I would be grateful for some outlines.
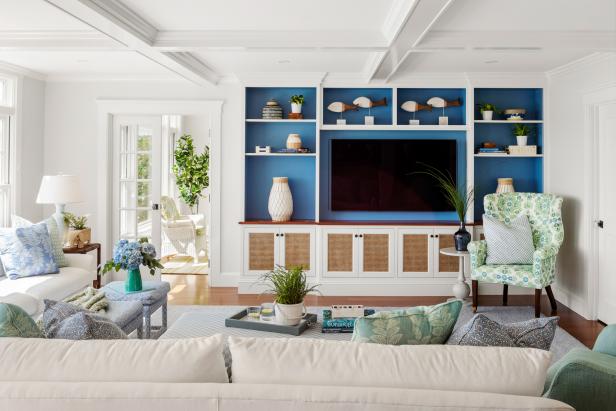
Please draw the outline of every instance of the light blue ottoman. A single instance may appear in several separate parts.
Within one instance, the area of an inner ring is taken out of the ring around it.
[[[170,285],[168,282],[148,281],[143,281],[143,291],[127,293],[124,290],[124,281],[115,281],[106,285],[102,288],[105,292],[106,297],[110,301],[138,301],[143,307],[142,315],[143,317],[143,328],[144,338],[148,339],[152,338],[152,331],[158,331],[157,336],[165,332],[167,328],[167,297],[170,290]],[[151,315],[160,308],[162,309],[162,325],[158,327],[151,326]]]

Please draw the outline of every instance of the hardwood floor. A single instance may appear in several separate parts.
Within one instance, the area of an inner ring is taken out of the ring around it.
[[[173,305],[255,305],[265,302],[271,301],[271,297],[264,295],[239,295],[235,287],[217,288],[208,288],[206,275],[162,275],[163,280],[171,283],[171,291],[169,297],[169,303]],[[361,304],[374,307],[383,306],[402,307],[406,306],[429,305],[445,301],[450,296],[394,297],[359,297],[345,296],[341,297],[329,296],[308,296],[306,301],[309,306],[340,304]],[[591,348],[600,332],[604,326],[598,322],[585,319],[559,302],[557,314],[560,318],[559,325],[588,347]],[[534,305],[533,295],[510,295],[508,299],[508,305]],[[480,296],[478,305],[502,305],[502,296],[496,295],[490,296]],[[550,316],[550,306],[547,296],[542,295],[542,313]]]

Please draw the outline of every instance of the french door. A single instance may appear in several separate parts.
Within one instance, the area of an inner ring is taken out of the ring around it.
[[[132,241],[146,238],[160,250],[161,234],[161,225],[159,208],[161,184],[161,134],[162,116],[141,116],[119,115],[114,117],[113,124],[113,220],[113,233],[114,241],[125,239]]]

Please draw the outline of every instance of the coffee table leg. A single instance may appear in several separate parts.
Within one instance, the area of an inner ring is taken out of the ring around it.
[[[140,325],[137,329],[137,333],[138,339],[143,339],[143,320]]]
[[[165,332],[167,329],[167,300],[165,297],[165,300],[162,306],[162,321],[161,334]]]
[[[145,339],[150,339],[151,337],[151,316],[150,307],[145,305],[144,309],[144,313],[145,333]]]

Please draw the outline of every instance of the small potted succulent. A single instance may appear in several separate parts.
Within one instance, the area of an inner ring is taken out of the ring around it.
[[[150,275],[154,275],[157,268],[162,270],[163,266],[156,257],[156,250],[154,246],[148,242],[147,238],[143,238],[138,241],[130,242],[124,239],[118,241],[114,247],[113,258],[107,261],[104,265],[102,271],[102,275],[112,270],[119,271],[120,269],[127,270],[128,274],[125,283],[125,292],[134,292],[143,290],[140,269],[141,265],[148,267]]]
[[[304,103],[304,96],[302,95],[292,95],[290,99],[291,105],[291,109],[292,113],[294,113],[298,114],[302,112],[302,106]]]
[[[493,115],[497,110],[497,108],[493,105],[489,103],[484,103],[486,104],[478,104],[479,110],[482,116],[483,120],[489,121],[493,120]]]
[[[284,325],[295,325],[299,324],[305,313],[304,299],[306,295],[317,291],[318,285],[314,285],[310,286],[307,281],[305,272],[301,266],[293,267],[289,269],[279,266],[277,266],[274,270],[263,275],[260,280],[269,286],[268,292],[274,294],[275,298],[275,318],[277,323]]]
[[[67,212],[64,215],[64,220],[69,229],[67,236],[66,246],[71,247],[82,248],[91,242],[91,228],[87,227],[87,216],[77,216],[74,214]]]
[[[513,133],[516,137],[518,147],[519,146],[525,146],[527,145],[528,137],[531,132],[531,131],[530,127],[524,124],[515,124],[513,127]]]

